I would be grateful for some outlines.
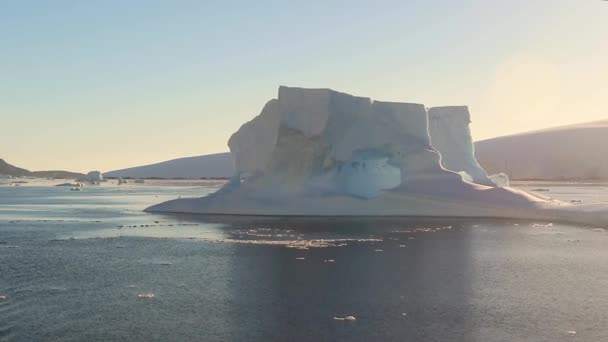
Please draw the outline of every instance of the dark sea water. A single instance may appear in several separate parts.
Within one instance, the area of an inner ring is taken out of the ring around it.
[[[218,188],[219,184],[211,182],[186,185],[157,184],[86,187],[81,193],[47,185],[14,187],[0,186],[0,341],[459,341],[608,341],[608,234],[597,228],[512,220],[327,219],[175,216],[143,213],[146,206],[180,196],[201,196]],[[607,201],[608,193],[600,186],[552,186],[543,194],[567,200]],[[353,315],[357,320],[336,320]],[[152,293],[154,298],[139,298]]]

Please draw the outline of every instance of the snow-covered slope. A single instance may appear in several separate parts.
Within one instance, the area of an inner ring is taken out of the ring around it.
[[[233,142],[230,148],[241,148],[248,140],[251,153],[269,157],[266,166],[259,165],[257,160],[236,152],[237,176],[223,188],[214,194],[203,198],[173,200],[150,207],[147,211],[189,213],[266,215],[385,215],[408,216],[506,217],[559,220],[589,223],[608,223],[608,212],[603,208],[579,207],[538,197],[513,188],[481,185],[465,181],[459,173],[445,169],[440,163],[441,155],[432,145],[428,124],[428,114],[423,104],[379,102],[326,89],[309,89],[281,87],[277,101],[279,121],[274,148],[268,141],[255,139],[253,124],[243,126],[242,130],[252,130],[246,134],[239,132]],[[474,159],[467,117],[461,115],[462,109],[438,109],[441,123],[434,132],[445,136],[446,144],[454,145],[441,147],[450,157],[455,168],[464,168],[483,181],[487,180]],[[242,181],[239,174],[255,169],[255,174]]]
[[[231,153],[222,153],[177,159],[154,164],[124,169],[112,171],[104,173],[104,177],[121,177],[144,178],[148,177],[169,178],[200,178],[204,177],[211,178],[230,178],[234,173],[234,168]]]
[[[608,180],[608,120],[565,126],[484,140],[475,143],[476,157],[488,172],[504,171],[513,179],[597,179]]]

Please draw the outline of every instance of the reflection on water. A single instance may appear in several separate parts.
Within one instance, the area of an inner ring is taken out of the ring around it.
[[[285,218],[173,215],[148,214],[140,211],[150,204],[181,196],[200,196],[215,188],[198,184],[186,186],[149,184],[129,187],[90,187],[77,194],[53,187],[0,188],[0,341],[86,340],[177,341],[324,340],[393,341],[602,341],[608,338],[608,234],[603,231],[563,225],[511,220],[447,220],[384,218]],[[583,188],[577,197],[607,199],[604,193]],[[352,315],[355,321],[333,319]],[[549,192],[559,193],[567,190],[551,188]]]

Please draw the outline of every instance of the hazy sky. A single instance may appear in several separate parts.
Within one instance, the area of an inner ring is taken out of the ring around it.
[[[608,118],[608,2],[599,0],[528,0],[312,1],[156,1],[152,0],[56,1],[0,0],[0,158],[29,169],[109,170],[187,156],[226,151],[226,140],[242,123],[256,116],[267,100],[276,96],[279,85],[329,88],[382,100],[417,102],[428,106],[465,104],[471,107],[475,140],[551,126]]]

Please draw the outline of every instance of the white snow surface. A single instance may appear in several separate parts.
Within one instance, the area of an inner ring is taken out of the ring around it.
[[[506,172],[511,179],[565,180],[608,180],[608,120],[598,121],[558,127],[483,140],[475,143],[476,157],[489,173]]]
[[[153,164],[112,171],[103,174],[107,177],[118,177],[146,178],[150,177],[167,178],[200,178],[204,177],[217,178],[229,178],[235,173],[231,153],[227,153],[221,153],[183,158],[176,159]]]
[[[201,198],[173,200],[150,207],[147,211],[185,213],[247,215],[376,216],[490,217],[557,220],[591,224],[608,223],[608,212],[605,207],[577,206],[540,197],[510,187],[496,187],[475,160],[469,129],[469,115],[467,107],[446,107],[436,111],[440,121],[433,130],[443,138],[429,137],[428,115],[424,105],[373,101],[364,97],[357,97],[327,89],[311,89],[280,87],[278,100],[269,102],[258,118],[242,127],[231,139],[230,148],[240,150],[234,155],[238,173],[229,184],[214,194]],[[257,139],[254,130],[263,130],[272,134],[266,126],[255,121],[278,122],[276,135],[264,140]],[[489,185],[477,184],[463,180],[461,174],[445,169],[439,160],[453,160],[447,163],[478,182],[483,182]],[[241,154],[245,150],[267,161],[265,165],[255,158]],[[440,145],[448,157],[443,159],[435,145]],[[253,173],[243,182],[239,181],[241,173]]]

